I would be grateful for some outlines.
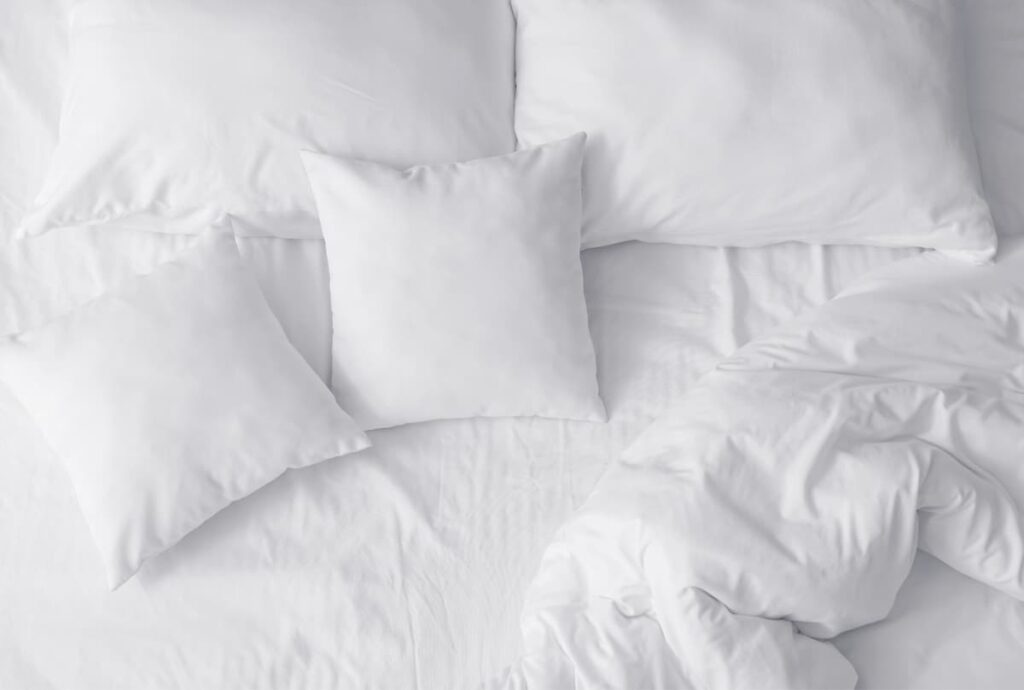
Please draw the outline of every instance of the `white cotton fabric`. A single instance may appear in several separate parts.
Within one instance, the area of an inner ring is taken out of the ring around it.
[[[232,235],[216,232],[187,253],[35,329],[0,339],[0,382],[7,386],[63,461],[113,590],[131,576],[147,558],[167,549],[225,506],[254,492],[290,468],[302,467],[367,447],[368,439],[335,403],[329,391],[289,342],[239,255]]]
[[[963,0],[963,13],[967,29],[967,37],[971,115],[979,153],[985,191],[998,231],[1004,235],[1024,235],[1024,136],[1024,4],[1018,0]]]
[[[0,83],[0,149],[3,153],[3,161],[0,165],[0,246],[10,238],[41,185],[55,143],[67,56],[68,32],[64,18],[73,0],[11,0],[0,5]]]
[[[303,156],[321,216],[330,273],[333,340],[332,387],[340,403],[366,429],[437,419],[489,416],[534,416],[601,421],[606,417],[598,392],[594,352],[589,333],[579,245],[582,214],[581,167],[585,135],[578,134],[568,139],[504,156],[446,165],[413,167],[407,170],[305,152]]]
[[[520,145],[529,146],[584,129],[590,136],[585,166],[586,216],[583,243],[587,248],[628,240],[750,247],[786,241],[939,248],[976,262],[991,258],[996,238],[981,186],[963,86],[958,14],[953,2],[776,0],[749,2],[742,0],[512,0],[517,19],[517,89],[514,124]]]
[[[520,611],[526,586],[559,525],[585,500],[602,472],[655,416],[691,388],[696,379],[744,342],[826,299],[862,273],[913,251],[789,245],[744,250],[629,243],[582,254],[602,391],[611,416],[607,425],[538,419],[479,419],[418,424],[372,433],[374,449],[289,473],[250,497],[227,508],[171,549],[153,558],[112,596],[105,591],[102,570],[65,471],[32,422],[0,383],[0,589],[0,616],[11,623],[0,627],[0,686],[30,689],[60,687],[105,690],[115,681],[158,689],[188,685],[256,687],[474,687],[521,654]],[[919,558],[888,619],[837,638],[865,688],[930,687],[1007,688],[1024,672],[1018,651],[1024,643],[1024,605],[956,573],[932,558]],[[0,319],[18,329],[179,254],[191,238],[110,230],[67,229],[0,251]],[[324,378],[330,375],[330,317],[327,267],[322,243],[260,238],[238,242],[292,341]],[[937,277],[958,269],[955,261],[928,262]]]
[[[934,263],[934,255],[887,269],[808,315],[754,341],[720,363],[643,434],[608,471],[576,515],[559,531],[526,595],[522,627],[525,656],[505,679],[507,687],[537,689],[566,687],[783,688],[854,688],[857,670],[827,639],[887,617],[920,549],[972,579],[1024,604],[1024,472],[1019,461],[1024,450],[1024,331],[1024,245],[993,268],[972,270]]]
[[[909,252],[867,248],[831,248],[784,245],[758,251],[629,243],[582,254],[601,389],[611,417],[606,424],[534,418],[437,421],[372,432],[373,449],[292,472],[219,513],[171,549],[147,561],[139,573],[111,595],[62,464],[4,386],[0,385],[0,581],[0,616],[12,624],[0,627],[0,646],[11,651],[0,662],[0,686],[31,689],[57,686],[105,690],[115,681],[135,687],[238,686],[270,690],[286,687],[473,687],[518,657],[522,593],[556,527],[583,501],[607,464],[668,404],[691,386],[694,379],[753,335],[827,298],[859,274]],[[110,284],[175,256],[192,238],[108,229],[66,229],[0,250],[0,316],[5,327],[31,328],[36,319],[109,289]],[[250,237],[238,245],[292,341],[324,379],[329,377],[331,314],[324,243]],[[992,599],[983,622],[993,634],[1012,635],[1016,612],[1004,599]],[[909,645],[934,629],[923,624]],[[972,642],[962,654],[979,653]]]
[[[71,18],[70,59],[58,145],[39,194],[24,221],[23,230],[34,234],[54,227],[99,223],[191,233],[224,213],[236,215],[240,234],[307,238],[320,236],[315,211],[297,151],[303,147],[404,165],[468,159],[512,151],[513,37],[511,11],[501,0],[378,1],[270,0],[85,0],[74,5]]]
[[[520,656],[519,616],[525,587],[558,525],[584,500],[603,469],[668,404],[722,357],[765,330],[826,299],[858,275],[911,250],[787,245],[742,250],[628,243],[582,254],[601,388],[612,418],[607,425],[533,419],[441,421],[374,433],[375,449],[291,473],[220,513],[176,546],[151,560],[112,596],[104,590],[104,575],[64,469],[30,419],[0,383],[0,621],[0,687],[30,690],[60,687],[107,690],[113,685],[153,688],[236,687],[278,690],[283,687],[471,687]],[[835,644],[856,669],[862,690],[905,688],[1012,688],[1024,677],[1024,606],[921,553],[886,620],[837,637]],[[66,51],[64,0],[8,0],[0,4],[0,151],[0,240],[9,236],[38,186],[54,141]],[[69,229],[0,249],[0,331],[24,330],[178,254],[192,241],[189,237],[111,230]],[[325,381],[329,376],[331,327],[327,266],[322,243],[261,238],[239,240],[239,248],[292,342]],[[965,11],[992,13],[976,45],[1016,55],[1012,16],[1024,11],[1017,0],[965,0]],[[979,138],[997,121],[1006,146],[1022,114],[1006,108],[1014,100],[993,88],[999,100],[980,104],[991,115]],[[1012,86],[1022,71],[997,73]]]

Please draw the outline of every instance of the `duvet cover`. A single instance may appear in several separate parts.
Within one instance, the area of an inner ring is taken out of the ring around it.
[[[995,266],[972,270],[930,253],[892,266],[806,316],[752,342],[722,362],[655,423],[612,466],[576,515],[559,532],[527,593],[522,622],[524,657],[503,679],[506,686],[537,688],[854,688],[855,670],[828,639],[887,616],[919,548],[969,577],[1024,601],[1024,530],[1018,510],[1024,495],[1024,252],[1018,244]]]

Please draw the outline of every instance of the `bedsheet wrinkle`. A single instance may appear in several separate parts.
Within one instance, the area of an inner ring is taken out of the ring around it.
[[[602,390],[613,420],[605,426],[532,419],[466,420],[412,425],[372,434],[373,450],[292,473],[228,509],[151,563],[113,597],[104,592],[100,568],[60,464],[6,391],[0,391],[0,587],[8,595],[0,599],[0,648],[12,650],[9,660],[0,660],[0,687],[67,687],[105,689],[114,684],[144,688],[244,686],[254,688],[418,687],[426,689],[470,687],[511,662],[519,652],[518,618],[525,586],[556,526],[581,504],[609,463],[672,401],[747,336],[791,318],[855,276],[914,252],[784,246],[761,250],[698,249],[631,244],[584,253],[585,280]],[[191,241],[187,238],[72,228],[0,250],[0,333],[18,331],[99,294],[129,275],[172,257]],[[242,240],[239,245],[291,340],[323,378],[329,374],[330,314],[323,246],[315,241]]]
[[[857,669],[827,640],[887,617],[920,549],[979,583],[1024,603],[1024,464],[1024,405],[1019,376],[1024,359],[1024,338],[1017,324],[1024,313],[1024,245],[1016,244],[997,267],[966,272],[930,254],[893,266],[869,288],[854,288],[811,313],[750,342],[694,385],[611,466],[578,512],[559,531],[526,595],[522,622],[525,656],[503,679],[505,687],[853,688]],[[637,616],[648,618],[638,635]]]

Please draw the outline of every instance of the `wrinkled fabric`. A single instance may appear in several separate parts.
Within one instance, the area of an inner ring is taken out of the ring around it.
[[[505,680],[514,687],[852,688],[858,679],[854,667],[826,639],[886,617],[919,549],[963,574],[1017,600],[1024,600],[1024,530],[1019,515],[1024,489],[1024,251],[1016,249],[995,268],[967,271],[931,255],[895,266],[794,323],[754,341],[721,363],[629,448],[547,550],[526,597],[523,618],[524,658]]]
[[[252,496],[226,509],[170,550],[152,559],[112,597],[106,590],[102,570],[62,465],[6,389],[0,388],[0,556],[0,620],[0,686],[23,689],[58,687],[105,690],[113,684],[135,687],[368,688],[471,688],[519,656],[518,619],[525,587],[556,528],[583,501],[606,466],[666,407],[721,358],[759,333],[821,302],[865,272],[909,254],[869,248],[828,248],[788,245],[753,251],[631,244],[583,253],[584,280],[601,388],[610,412],[607,425],[536,419],[477,419],[416,424],[371,434],[373,449],[287,474]],[[191,237],[69,228],[0,250],[0,332],[21,331],[181,252]],[[239,240],[240,250],[292,342],[325,381],[330,375],[331,312],[323,243],[260,238]]]
[[[5,389],[0,391],[0,684],[4,688],[219,687],[282,688],[392,687],[467,688],[511,663],[520,653],[519,611],[525,587],[559,524],[583,501],[604,469],[649,422],[717,361],[763,331],[832,296],[858,274],[907,253],[860,247],[777,246],[755,251],[630,244],[584,253],[585,280],[602,387],[612,420],[585,431],[572,424],[493,420],[422,425],[375,435],[378,449],[344,464],[331,462],[289,475],[231,509],[152,563],[112,598],[105,590],[93,547],[60,464]],[[959,574],[929,556],[920,555],[888,619],[841,635],[835,644],[856,667],[862,688],[1012,688],[1023,675],[1024,605]],[[66,55],[66,0],[6,0],[0,4],[0,242],[6,241],[41,184],[56,137]],[[191,239],[146,233],[52,235],[0,253],[0,317],[7,333],[106,289],[112,281],[176,255]],[[289,337],[324,379],[330,374],[330,314],[322,243],[256,239],[239,243]],[[984,120],[972,113],[979,143],[987,195],[1000,183],[1004,200],[1014,203],[1020,115],[1009,108],[1022,91],[1010,89],[1024,70],[991,71]],[[1021,33],[1002,11],[1024,12],[1018,0],[965,0],[965,7],[991,10],[978,44],[1017,56]]]

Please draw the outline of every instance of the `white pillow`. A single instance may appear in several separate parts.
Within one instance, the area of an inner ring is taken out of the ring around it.
[[[137,278],[38,329],[0,339],[0,383],[7,384],[64,462],[113,588],[130,578],[146,559],[168,548],[227,505],[254,492],[284,472],[368,447],[367,438],[337,405],[327,388],[291,345],[238,254],[232,236],[219,233],[148,275]]]
[[[963,7],[968,26],[969,86],[971,91],[972,119],[978,147],[985,190],[999,232],[1006,235],[1024,235],[1024,3],[1020,0],[964,0]]]
[[[236,216],[239,234],[320,238],[314,206],[297,152],[304,147],[407,166],[424,162],[443,162],[513,151],[513,29],[511,10],[503,0],[82,0],[73,9],[68,83],[58,145],[36,204],[24,220],[22,230],[34,234],[53,227],[104,223],[191,233],[226,212]]]
[[[988,209],[982,195],[963,91],[956,8],[947,0],[584,0],[512,0],[518,21],[516,131],[521,145],[531,145],[583,129],[590,135],[584,171],[586,206],[583,246],[592,247],[633,239],[689,244],[753,246],[785,241],[932,247],[982,262],[992,256],[996,241]]]
[[[603,421],[606,415],[598,393],[595,358],[589,333],[580,258],[581,160],[585,134],[505,156],[457,164],[417,167],[402,171],[385,166],[306,152],[303,156],[324,226],[333,310],[333,387],[338,400],[364,428],[379,428],[432,419],[489,416],[538,416]]]

